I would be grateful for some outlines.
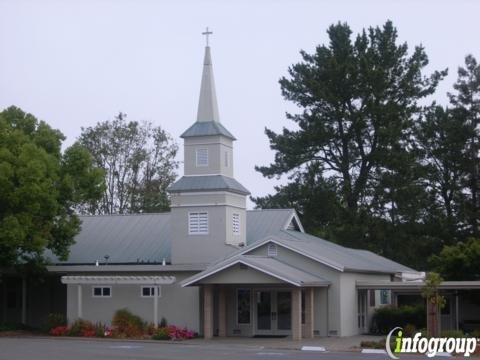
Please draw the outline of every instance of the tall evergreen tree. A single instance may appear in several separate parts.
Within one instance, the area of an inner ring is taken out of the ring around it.
[[[397,32],[392,23],[388,21],[383,27],[369,28],[352,40],[352,32],[347,24],[332,25],[328,30],[330,44],[317,46],[315,54],[300,53],[304,61],[289,67],[289,78],[281,78],[280,83],[283,96],[303,110],[299,114],[286,114],[297,126],[296,130],[285,129],[279,134],[267,129],[266,133],[275,152],[275,161],[268,166],[262,166],[255,168],[265,176],[271,177],[294,172],[307,173],[314,163],[318,163],[315,176],[323,178],[318,184],[329,183],[336,193],[336,201],[339,205],[336,224],[321,231],[330,234],[331,239],[352,246],[364,246],[395,258],[398,253],[389,234],[399,237],[398,230],[391,228],[414,222],[419,213],[425,197],[421,181],[421,169],[417,167],[415,149],[411,146],[413,123],[421,111],[418,102],[433,93],[446,72],[435,72],[427,77],[421,73],[429,61],[422,46],[417,46],[410,56],[407,43],[397,44]],[[260,206],[263,200],[255,199]]]
[[[472,55],[468,55],[465,59],[465,67],[458,68],[458,77],[457,81],[454,85],[455,93],[449,94],[450,100],[455,109],[455,116],[465,125],[467,132],[467,140],[464,145],[464,171],[465,175],[464,180],[465,189],[464,193],[467,200],[464,205],[468,220],[470,234],[475,237],[480,237],[480,66]]]

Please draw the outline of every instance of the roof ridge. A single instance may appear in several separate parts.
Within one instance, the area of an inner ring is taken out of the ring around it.
[[[172,211],[166,211],[164,212],[144,213],[138,213],[118,214],[77,214],[78,217],[82,218],[82,217],[86,218],[91,217],[114,217],[119,216],[117,217],[137,216],[158,215],[170,215]]]
[[[292,211],[296,209],[292,208],[267,208],[263,209],[264,208],[260,209],[255,209],[247,210],[252,212],[255,211],[259,211],[257,212],[266,211]]]

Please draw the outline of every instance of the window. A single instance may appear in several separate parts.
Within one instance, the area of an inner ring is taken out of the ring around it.
[[[248,289],[238,289],[237,292],[237,323],[240,324],[250,324],[250,290]]]
[[[380,302],[382,305],[389,304],[389,290],[383,289],[381,290],[380,291]]]
[[[272,243],[270,243],[267,248],[267,255],[270,257],[276,257],[277,255],[277,245]]]
[[[189,221],[188,225],[189,229],[189,234],[193,235],[202,234],[208,234],[208,213],[206,212],[190,212],[189,215]]]
[[[153,297],[155,293],[155,289],[156,287],[152,286],[142,286],[141,289],[141,297]],[[159,297],[161,296],[160,289],[158,286],[157,289],[157,296]]]
[[[227,150],[224,154],[224,166],[227,167],[229,166],[229,154]]]
[[[196,152],[196,165],[197,167],[204,166],[208,166],[208,149],[204,148],[200,149],[197,149]]]
[[[92,290],[92,296],[95,297],[111,297],[111,287],[109,286],[94,286]]]
[[[232,223],[233,233],[238,235],[239,233],[240,235],[240,216],[238,213],[234,213],[232,217]]]

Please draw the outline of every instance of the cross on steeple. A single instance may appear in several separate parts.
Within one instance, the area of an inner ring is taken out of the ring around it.
[[[209,29],[210,28],[206,27],[206,31],[201,33],[203,34],[201,35],[205,35],[206,37],[206,46],[209,46],[209,35],[213,34],[213,32],[209,31]]]

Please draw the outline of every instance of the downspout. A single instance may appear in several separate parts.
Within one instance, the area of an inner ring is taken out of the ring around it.
[[[329,306],[329,286],[327,286],[326,297],[326,314],[327,312],[326,319],[326,326],[327,332],[326,336],[328,337],[330,333],[329,326],[329,313],[330,315]]]

